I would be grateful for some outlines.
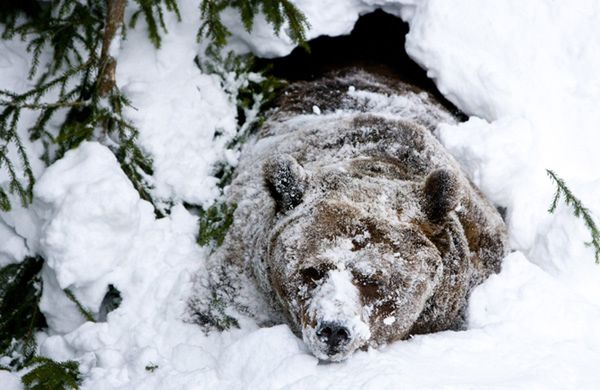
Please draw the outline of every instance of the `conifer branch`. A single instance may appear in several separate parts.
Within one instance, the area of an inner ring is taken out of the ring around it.
[[[287,21],[289,27],[288,32],[289,37],[297,44],[307,48],[306,41],[306,30],[311,27],[306,17],[293,3],[288,0],[201,0],[200,5],[201,16],[203,21],[197,33],[197,39],[200,40],[204,37],[209,39],[211,43],[220,48],[225,45],[232,32],[222,23],[220,13],[227,8],[237,9],[240,13],[241,18],[245,29],[249,32],[252,30],[254,19],[259,10],[259,6],[267,21],[272,25],[275,32],[279,34],[283,25]]]
[[[116,86],[116,60],[111,52],[111,46],[114,42],[115,36],[122,27],[126,0],[107,0],[107,5],[106,20],[105,25],[100,60],[100,69],[98,77],[98,93],[100,97],[106,97],[111,90]]]
[[[57,362],[48,358],[40,357],[36,357],[32,359],[30,366],[34,368],[22,377],[22,382],[26,390],[77,390],[82,380],[78,362],[74,361]]]
[[[40,272],[43,262],[41,258],[30,258],[24,259],[21,263],[12,264],[0,269],[0,356],[14,356],[8,364],[8,368],[19,369],[26,365],[34,355],[36,351],[35,332],[46,326],[46,321],[39,308],[39,302],[42,293]]]
[[[129,27],[135,28],[140,15],[143,14],[148,26],[148,37],[156,48],[160,48],[162,39],[160,33],[161,29],[164,33],[168,32],[166,26],[164,19],[163,5],[167,11],[174,13],[178,21],[181,21],[181,15],[177,4],[177,0],[133,0],[139,5],[139,11],[134,12],[129,22]]]
[[[592,217],[590,212],[574,194],[570,190],[562,179],[557,176],[552,170],[546,170],[547,174],[556,184],[557,188],[550,206],[548,210],[549,213],[554,213],[557,207],[559,201],[562,197],[565,203],[573,208],[573,212],[576,217],[583,219],[584,223],[591,235],[591,240],[585,244],[593,247],[595,254],[595,260],[597,264],[600,264],[600,232]]]
[[[22,109],[43,110],[47,110],[53,108],[70,108],[72,107],[81,108],[90,106],[90,103],[86,102],[76,101],[59,101],[52,103],[19,103],[12,101],[6,101],[0,100],[0,106],[12,107]]]
[[[82,316],[88,321],[93,322],[95,322],[95,319],[92,313],[86,308],[82,305],[80,301],[76,298],[74,294],[70,289],[67,288],[63,290],[68,299],[72,301],[77,307]]]

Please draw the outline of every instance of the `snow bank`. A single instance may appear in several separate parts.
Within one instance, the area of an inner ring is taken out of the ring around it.
[[[43,223],[41,227],[42,233],[40,239],[43,255],[47,265],[54,270],[60,286],[66,288],[75,285],[80,288],[103,277],[122,262],[133,238],[139,227],[144,210],[147,217],[152,215],[152,206],[140,201],[139,195],[121,169],[114,155],[106,148],[97,143],[85,142],[76,149],[66,153],[64,157],[48,168],[42,177],[38,180],[35,193],[36,201],[35,207]],[[99,306],[102,295],[91,293],[80,297],[83,304],[95,308]]]
[[[599,81],[596,75],[600,60],[599,41],[589,38],[600,33],[595,17],[600,16],[600,4],[592,1],[579,1],[569,4],[535,0],[524,4],[511,1],[484,7],[475,7],[467,1],[455,2],[451,5],[438,1],[428,1],[414,8],[410,19],[411,31],[407,37],[407,51],[425,68],[444,94],[466,112],[475,116],[461,125],[440,127],[439,132],[442,141],[458,159],[480,187],[498,203],[506,206],[513,247],[524,252],[530,260],[540,265],[547,271],[559,276],[576,291],[582,292],[582,300],[600,302],[598,283],[600,268],[594,265],[592,248],[584,245],[589,239],[589,234],[580,220],[574,218],[569,207],[561,205],[554,215],[546,213],[555,188],[545,173],[545,169],[552,169],[565,180],[573,191],[599,220],[600,206],[596,195],[600,192],[600,177],[595,167],[600,164],[600,154],[595,152],[600,114],[595,108],[600,97]]]
[[[90,388],[98,388],[96,383],[102,383],[103,388],[112,388],[138,381],[145,382],[149,367],[156,365],[169,374],[168,368],[192,356],[191,364],[202,364],[206,357],[202,348],[194,348],[195,340],[206,340],[199,328],[182,322],[191,286],[191,276],[200,266],[198,260],[206,255],[195,243],[197,220],[182,207],[176,206],[168,218],[156,220],[151,205],[141,200],[121,170],[115,158],[107,148],[96,143],[88,142],[71,151],[47,170],[37,183],[35,208],[43,222],[40,235],[41,252],[47,260],[44,271],[44,287],[41,306],[52,330],[59,333],[42,338],[41,352],[56,359],[76,358],[80,361],[82,370],[89,378]],[[96,314],[109,284],[114,285],[121,293],[123,301],[120,307],[109,314],[106,322],[86,322],[72,301],[66,298],[63,289],[69,288],[85,308]]]

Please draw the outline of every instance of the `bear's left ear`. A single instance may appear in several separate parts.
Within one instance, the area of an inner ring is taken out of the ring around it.
[[[291,210],[301,203],[304,192],[306,188],[306,173],[301,165],[291,156],[287,154],[283,154],[274,156],[267,160],[263,167],[263,171],[267,187],[276,204],[277,212],[283,211],[284,212]]]
[[[427,215],[427,217],[433,221],[438,221],[442,219],[451,211],[458,207],[460,199],[460,186],[459,181],[455,173],[447,169],[438,169],[431,172],[426,179],[423,187],[424,203],[423,208]]]

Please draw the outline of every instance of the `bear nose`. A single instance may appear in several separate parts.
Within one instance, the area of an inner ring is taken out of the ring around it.
[[[330,322],[326,322],[321,324],[318,328],[316,333],[319,338],[326,342],[330,349],[336,348],[345,343],[349,341],[350,337],[350,333],[348,329],[341,325],[334,323]]]

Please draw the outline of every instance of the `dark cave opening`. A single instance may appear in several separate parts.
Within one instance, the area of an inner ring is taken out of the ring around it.
[[[257,69],[263,69],[267,66],[271,69],[269,73],[277,77],[291,82],[301,80],[312,80],[318,78],[331,71],[351,67],[358,67],[376,73],[382,73],[413,85],[435,96],[447,108],[456,114],[461,120],[467,117],[462,113],[439,92],[432,80],[427,77],[426,71],[413,61],[405,51],[405,37],[409,30],[409,25],[399,18],[380,10],[359,17],[350,35],[333,37],[321,36],[308,41],[309,51],[297,46],[288,56],[272,59],[258,58],[256,62]]]

